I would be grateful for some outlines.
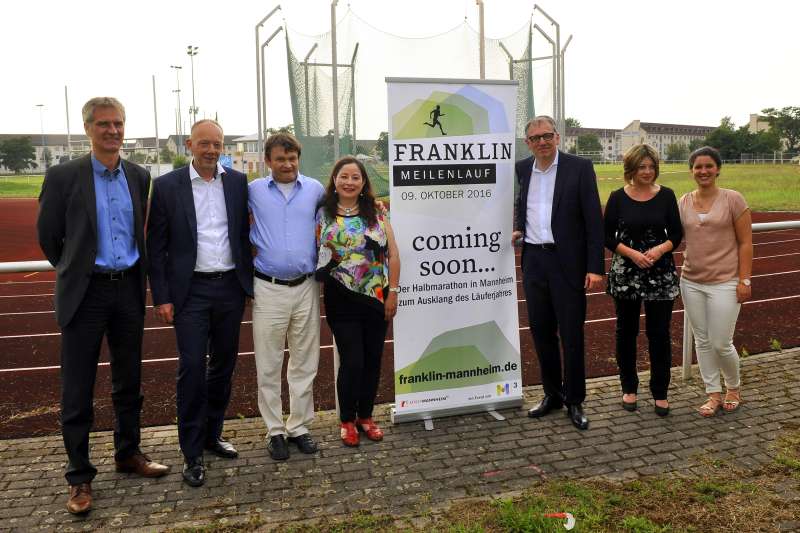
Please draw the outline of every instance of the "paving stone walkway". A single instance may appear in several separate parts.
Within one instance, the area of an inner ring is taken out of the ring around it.
[[[743,406],[738,412],[703,420],[695,411],[705,397],[696,367],[691,381],[684,384],[675,368],[670,393],[672,413],[663,419],[655,415],[643,374],[638,412],[622,411],[617,376],[590,380],[585,410],[592,423],[588,431],[578,432],[563,413],[536,420],[527,418],[524,409],[502,411],[507,420],[499,421],[485,413],[436,420],[434,431],[426,431],[421,422],[390,426],[387,405],[379,407],[377,418],[387,430],[383,443],[364,442],[358,450],[341,447],[335,412],[320,412],[311,432],[320,442],[320,452],[306,457],[293,446],[290,460],[278,464],[270,459],[265,447],[263,422],[259,419],[229,420],[224,435],[239,449],[240,457],[234,461],[207,456],[207,482],[203,488],[192,489],[181,483],[181,462],[175,426],[144,428],[141,448],[156,460],[173,466],[171,474],[155,481],[114,473],[112,433],[96,432],[91,439],[92,458],[100,471],[94,482],[95,508],[87,517],[73,517],[65,511],[66,489],[63,473],[65,459],[60,436],[0,441],[0,529],[73,531],[101,529],[159,531],[167,528],[241,522],[256,516],[268,526],[368,510],[398,517],[419,515],[458,499],[518,491],[551,477],[627,479],[667,472],[694,472],[698,457],[735,460],[742,467],[772,462],[771,445],[784,427],[796,427],[800,412],[800,348],[743,358]],[[541,396],[541,386],[525,389],[527,407]]]

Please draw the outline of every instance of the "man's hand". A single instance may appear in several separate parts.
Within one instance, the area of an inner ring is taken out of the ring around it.
[[[512,231],[512,246],[522,245],[521,244],[521,242],[517,242],[523,237],[523,233],[520,231]]]
[[[398,296],[396,292],[389,291],[384,303],[385,315],[385,321],[391,321],[396,314],[398,305]]]
[[[586,273],[584,288],[588,291],[598,290],[602,288],[603,284],[603,276],[598,274],[590,273]]]
[[[169,303],[165,303],[157,306],[154,306],[154,310],[156,318],[163,323],[169,324],[173,324],[173,318],[174,308],[173,304]]]
[[[752,294],[751,290],[751,286],[746,285],[740,281],[737,286],[736,290],[737,298],[737,303],[743,303],[750,299]]]

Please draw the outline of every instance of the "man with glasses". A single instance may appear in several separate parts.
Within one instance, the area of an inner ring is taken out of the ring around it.
[[[121,158],[120,151],[124,137],[125,109],[117,99],[108,96],[89,99],[82,110],[85,131],[92,144],[91,154],[48,169],[42,186],[37,227],[40,246],[48,260],[56,269],[55,312],[61,335],[61,428],[68,461],[65,476],[69,485],[68,511],[73,514],[86,514],[92,507],[91,483],[98,471],[89,459],[89,435],[93,420],[93,395],[102,340],[106,337],[110,354],[111,394],[115,414],[114,441],[115,470],[147,477],[161,477],[169,471],[169,467],[153,462],[140,451],[141,360],[146,288],[146,259],[144,223],[151,177],[145,169]]]
[[[597,290],[602,286],[604,269],[602,216],[595,175],[591,161],[557,150],[560,138],[552,118],[538,115],[526,124],[526,143],[533,156],[516,163],[516,173],[520,186],[515,208],[514,240],[524,237],[522,257],[523,284],[526,296],[530,328],[539,360],[544,396],[540,403],[528,412],[529,417],[538,418],[567,405],[567,416],[578,429],[587,429],[589,424],[581,406],[585,398],[584,325],[586,310],[586,291]],[[559,341],[563,352],[563,375]]]

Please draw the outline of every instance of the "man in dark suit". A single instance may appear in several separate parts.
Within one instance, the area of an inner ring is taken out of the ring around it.
[[[151,288],[156,317],[164,323],[174,324],[179,354],[177,397],[179,442],[184,458],[183,479],[191,486],[200,486],[205,482],[204,448],[221,457],[234,459],[238,454],[233,445],[221,438],[223,423],[231,392],[231,380],[238,352],[240,327],[247,295],[252,297],[253,266],[249,235],[247,178],[244,174],[222,166],[218,161],[223,149],[223,130],[216,121],[206,119],[193,124],[187,145],[193,156],[189,166],[175,170],[155,180],[147,230]]]
[[[540,116],[531,120],[526,127],[526,142],[533,156],[516,163],[516,172],[520,187],[516,205],[514,241],[524,236],[522,259],[523,284],[526,295],[529,322],[540,365],[544,394],[542,401],[528,413],[530,417],[540,417],[567,404],[570,421],[579,429],[588,429],[588,421],[581,408],[585,398],[584,325],[586,310],[586,290],[598,290],[602,285],[604,269],[602,215],[592,162],[557,150],[560,138],[551,117]],[[563,379],[559,338],[563,349]]]
[[[40,195],[37,227],[40,247],[56,270],[55,311],[61,334],[61,374],[62,380],[61,413],[62,432],[68,460],[65,476],[71,488],[66,508],[74,514],[89,512],[92,504],[91,482],[98,472],[89,459],[89,434],[93,419],[93,392],[102,340],[105,335],[109,345],[113,403],[116,421],[114,430],[115,464],[117,472],[134,472],[146,477],[156,477],[166,474],[169,468],[149,460],[140,450],[141,358],[146,288],[146,253],[144,243],[144,220],[151,177],[145,169],[121,159],[119,153],[124,135],[125,112],[121,102],[109,97],[98,97],[87,101],[82,110],[85,131],[92,141],[92,154],[52,167],[47,171]]]

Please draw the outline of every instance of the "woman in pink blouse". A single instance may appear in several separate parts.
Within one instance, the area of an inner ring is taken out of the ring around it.
[[[698,188],[680,197],[679,207],[686,246],[680,286],[685,309],[690,321],[695,340],[698,362],[708,399],[698,410],[703,417],[712,417],[722,410],[733,413],[741,403],[740,386],[739,356],[733,344],[733,336],[741,303],[751,298],[752,244],[751,213],[742,195],[735,191],[718,187],[717,182],[722,164],[718,150],[710,147],[701,147],[689,156],[689,165]],[[725,380],[726,392],[723,399],[720,375]]]

